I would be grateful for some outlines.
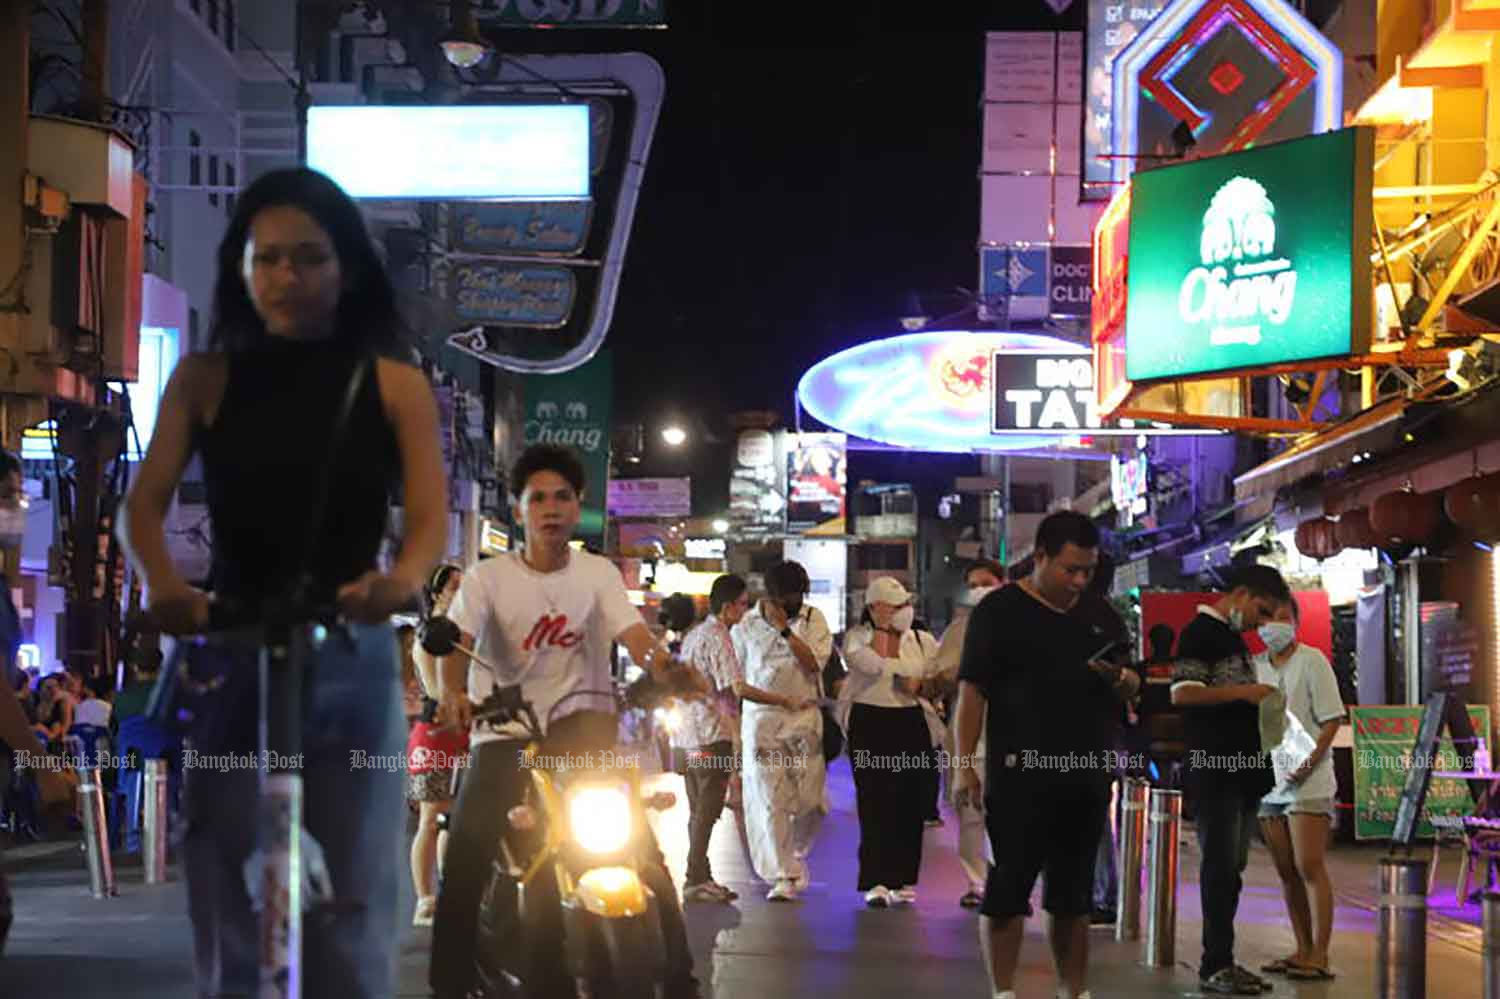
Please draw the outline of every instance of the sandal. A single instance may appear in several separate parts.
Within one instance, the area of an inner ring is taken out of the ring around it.
[[[1337,977],[1326,967],[1290,965],[1286,973],[1288,978],[1295,981],[1331,981]]]
[[[1264,973],[1273,974],[1287,974],[1292,968],[1297,967],[1293,958],[1281,958],[1262,965],[1260,970]]]

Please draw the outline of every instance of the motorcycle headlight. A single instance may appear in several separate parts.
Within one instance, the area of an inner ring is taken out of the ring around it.
[[[570,793],[568,807],[570,827],[574,840],[586,851],[597,854],[610,854],[619,852],[628,844],[631,835],[632,815],[629,798],[623,787],[594,785],[577,788]]]

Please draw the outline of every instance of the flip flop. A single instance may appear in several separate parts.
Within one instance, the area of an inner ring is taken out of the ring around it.
[[[1284,958],[1275,960],[1261,966],[1260,970],[1264,973],[1273,974],[1287,974],[1292,968],[1296,966],[1292,960],[1288,958]]]
[[[1290,965],[1286,973],[1289,979],[1297,981],[1332,981],[1337,977],[1327,967],[1319,967]]]

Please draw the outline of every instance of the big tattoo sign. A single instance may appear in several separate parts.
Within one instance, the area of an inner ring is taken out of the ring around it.
[[[1126,315],[1127,378],[1137,381],[1251,369],[1268,365],[1341,356],[1366,350],[1369,337],[1370,237],[1373,135],[1367,128],[1346,130],[1137,173],[1133,182],[1129,246],[1130,271]]]

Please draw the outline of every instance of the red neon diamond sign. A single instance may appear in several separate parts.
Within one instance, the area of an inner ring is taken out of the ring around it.
[[[1316,79],[1317,69],[1305,56],[1288,42],[1262,15],[1243,0],[1210,0],[1172,42],[1162,49],[1141,72],[1139,78],[1142,89],[1196,133],[1208,117],[1178,92],[1171,80],[1189,52],[1205,43],[1221,30],[1237,30],[1286,74],[1282,82],[1232,134],[1222,148],[1224,152],[1247,148]],[[1210,78],[1211,86],[1226,96],[1243,82],[1243,72],[1226,62],[1216,67]],[[1229,70],[1239,77],[1228,90],[1222,88],[1230,81]]]
[[[1228,96],[1238,89],[1245,79],[1243,72],[1231,62],[1225,61],[1216,66],[1207,79],[1215,90],[1222,95]]]

